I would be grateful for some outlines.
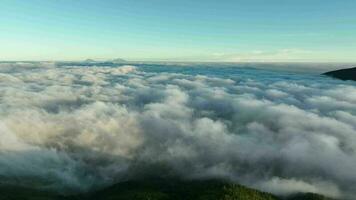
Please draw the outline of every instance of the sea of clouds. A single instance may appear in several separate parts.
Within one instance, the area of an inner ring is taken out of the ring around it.
[[[23,185],[66,192],[81,192],[131,179],[155,177],[178,177],[188,179],[223,178],[266,191],[282,195],[297,192],[314,192],[330,196],[353,199],[356,195],[356,83],[336,80],[319,75],[272,72],[250,68],[169,66],[87,66],[58,65],[54,63],[0,63],[0,183]]]

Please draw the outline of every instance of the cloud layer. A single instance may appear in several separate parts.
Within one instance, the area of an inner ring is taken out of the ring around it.
[[[356,196],[356,85],[350,82],[342,82],[321,76],[302,74],[292,74],[242,68],[194,67],[121,66],[113,67],[57,66],[53,63],[13,63],[0,65],[0,176],[2,182],[10,184],[30,184],[40,188],[61,189],[65,192],[83,191],[125,180],[150,176],[177,176],[189,179],[220,177],[278,194],[287,194],[295,192],[314,192],[336,197],[351,198]]]

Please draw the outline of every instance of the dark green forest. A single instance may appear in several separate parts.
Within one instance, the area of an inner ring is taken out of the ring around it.
[[[320,195],[308,193],[304,194],[295,194],[285,197],[276,196],[272,194],[263,192],[240,185],[216,180],[198,180],[192,181],[170,180],[147,180],[143,181],[130,181],[119,183],[103,189],[84,194],[70,195],[65,196],[57,194],[56,192],[42,191],[20,187],[0,186],[0,200],[330,200],[332,199]]]

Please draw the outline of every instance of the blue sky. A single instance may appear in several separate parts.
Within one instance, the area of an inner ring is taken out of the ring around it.
[[[178,1],[168,0],[0,0],[0,60],[80,60],[88,58],[99,59],[124,58],[130,60],[136,60],[197,61],[315,61],[356,62],[356,0],[350,0],[236,0],[182,0]]]

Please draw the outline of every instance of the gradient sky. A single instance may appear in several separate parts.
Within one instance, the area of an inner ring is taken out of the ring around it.
[[[219,1],[211,0],[70,0],[0,0],[0,60],[80,60],[88,58],[99,59],[122,58],[131,60],[201,61],[317,61],[356,62],[356,0],[225,0]]]

